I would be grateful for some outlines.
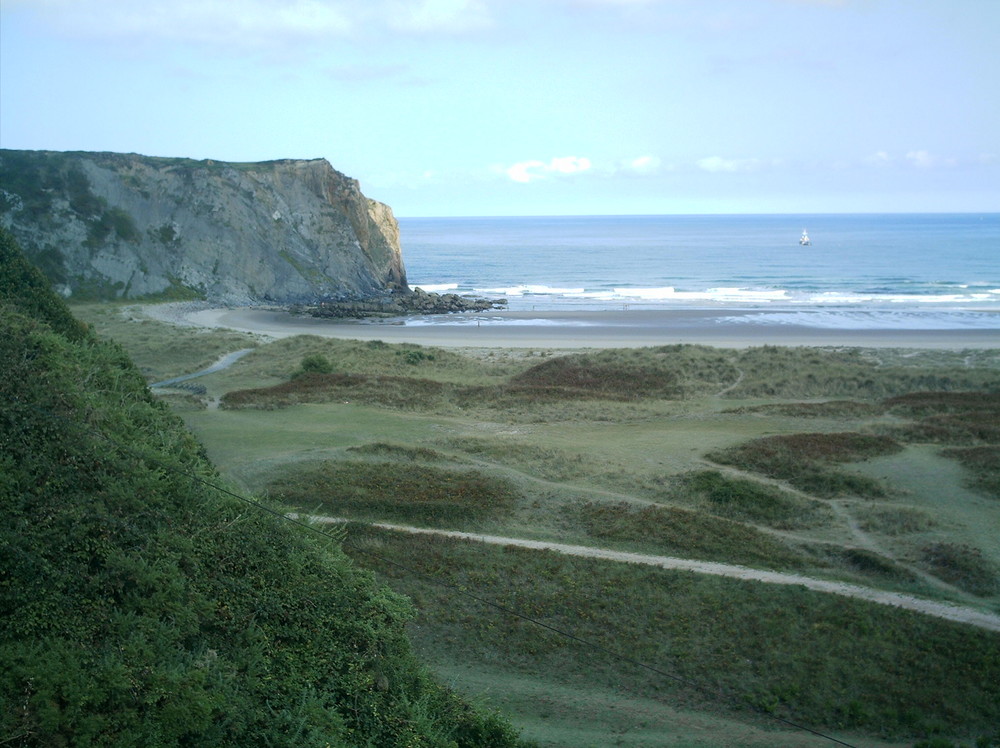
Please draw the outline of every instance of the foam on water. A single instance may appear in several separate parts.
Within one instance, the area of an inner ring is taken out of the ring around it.
[[[467,326],[471,327],[501,325],[505,327],[518,326],[543,327],[586,327],[595,324],[584,320],[557,320],[549,318],[536,318],[530,319],[508,318],[496,316],[435,315],[418,317],[406,317],[400,324],[409,327],[438,326]]]
[[[716,318],[716,322],[722,324],[789,325],[828,329],[858,330],[943,330],[1000,329],[1000,313],[982,312],[900,312],[878,311],[839,311],[803,311],[763,312],[729,316]]]
[[[713,309],[795,311],[806,310],[950,312],[945,315],[896,318],[894,325],[922,324],[1000,327],[1000,317],[963,318],[951,312],[1000,310],[1000,214],[882,215],[877,214],[797,216],[615,216],[448,219],[401,219],[400,226],[410,285],[429,291],[508,299],[509,310]],[[869,324],[862,317],[840,314],[828,318],[832,326]],[[805,249],[797,244],[803,226],[807,226],[814,243]]]
[[[459,284],[455,283],[448,283],[430,284],[423,283],[419,284],[411,284],[411,288],[419,288],[428,293],[446,293],[453,292],[459,289]]]

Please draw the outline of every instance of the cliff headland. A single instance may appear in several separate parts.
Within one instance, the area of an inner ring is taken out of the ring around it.
[[[409,292],[400,248],[398,225],[389,207],[362,195],[358,182],[337,171],[324,159],[240,163],[141,156],[134,154],[0,150],[0,225],[10,230],[28,255],[64,297],[79,299],[200,299],[227,304],[339,302]]]

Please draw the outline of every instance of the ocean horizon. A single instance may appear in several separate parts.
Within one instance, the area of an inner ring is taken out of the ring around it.
[[[433,292],[506,299],[511,311],[703,309],[740,311],[733,319],[760,324],[792,324],[845,329],[1000,329],[1000,213],[657,215],[399,218],[401,243],[410,286]],[[808,231],[809,245],[799,244],[802,233]]]

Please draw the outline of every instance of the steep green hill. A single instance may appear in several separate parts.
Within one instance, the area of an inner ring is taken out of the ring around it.
[[[395,746],[517,746],[515,732],[500,718],[477,710],[434,681],[413,656],[402,626],[410,614],[410,604],[352,565],[335,542],[308,533],[210,486],[223,483],[183,424],[149,396],[142,377],[119,347],[99,340],[72,317],[41,275],[28,266],[9,233],[0,234],[0,561],[0,745]]]

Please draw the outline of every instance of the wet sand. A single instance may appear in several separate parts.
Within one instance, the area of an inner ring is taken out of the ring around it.
[[[634,347],[686,343],[738,348],[763,345],[888,347],[934,349],[979,349],[1000,347],[1000,323],[996,329],[925,330],[913,329],[845,329],[762,322],[761,310],[699,310],[695,309],[595,311],[508,311],[370,320],[328,320],[292,315],[283,310],[258,307],[195,309],[183,304],[147,306],[143,311],[151,317],[179,324],[240,330],[276,338],[305,334],[348,339],[377,340],[394,343],[404,342],[443,347],[508,348],[599,348]]]

